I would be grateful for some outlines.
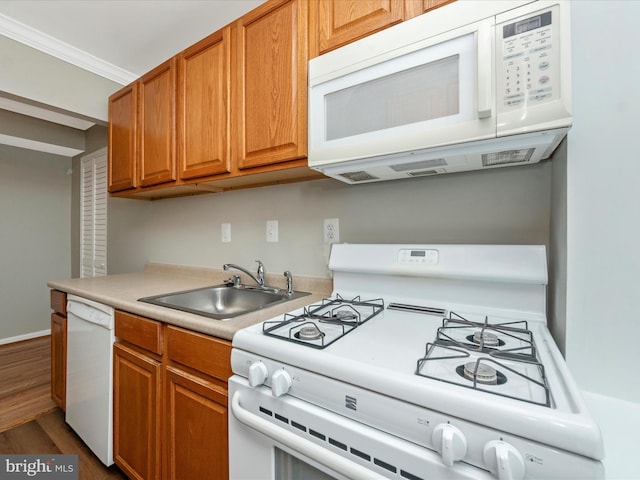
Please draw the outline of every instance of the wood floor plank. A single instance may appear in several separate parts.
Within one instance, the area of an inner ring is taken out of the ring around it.
[[[8,430],[2,434],[8,443],[8,448],[11,448],[12,452],[1,452],[4,453],[31,454],[58,454],[62,453],[55,444],[38,423],[34,421],[30,421],[12,429]]]
[[[58,409],[50,414],[39,417],[36,421],[42,428],[45,433],[55,444],[60,451],[65,454],[78,454],[79,479],[83,480],[114,480],[126,479],[126,476],[116,467],[107,468],[100,461],[64,421],[64,415],[62,411]]]
[[[51,373],[51,355],[50,336],[44,336],[33,339],[4,345],[0,345],[0,432],[4,431],[31,420],[45,413],[52,411],[56,406],[51,397],[50,377]]]

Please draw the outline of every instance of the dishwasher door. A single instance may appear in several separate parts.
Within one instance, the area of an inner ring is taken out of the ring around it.
[[[67,311],[67,360],[66,421],[101,461],[108,466],[113,464],[113,417],[112,400],[113,378],[112,372],[113,362],[112,348],[114,341],[114,308],[68,294]]]

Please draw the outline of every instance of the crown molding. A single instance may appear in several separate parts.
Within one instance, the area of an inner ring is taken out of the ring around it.
[[[79,49],[4,15],[0,13],[0,34],[71,64],[125,86],[135,80],[139,76],[100,59]]]

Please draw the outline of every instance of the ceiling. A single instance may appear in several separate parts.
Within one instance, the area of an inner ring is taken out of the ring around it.
[[[125,85],[189,46],[261,4],[265,0],[0,0],[0,34],[40,50],[116,82]],[[78,119],[36,107],[27,102],[23,103],[14,98],[8,100],[0,98],[0,109],[7,110],[84,130],[92,126],[92,122],[78,123]]]

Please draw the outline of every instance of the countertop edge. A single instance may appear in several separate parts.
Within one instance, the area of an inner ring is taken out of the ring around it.
[[[319,300],[331,294],[333,280],[326,278],[306,277],[294,275],[294,290],[311,293],[309,295],[227,320],[215,320],[210,318],[138,301],[138,298],[199,288],[222,283],[230,275],[227,271],[194,267],[175,266],[164,264],[147,264],[143,272],[81,278],[52,280],[47,282],[48,287],[111,306],[119,310],[231,341],[234,335],[239,329],[270,319]],[[285,277],[267,275],[265,279],[268,285],[284,288]],[[249,279],[242,280],[250,283]]]

